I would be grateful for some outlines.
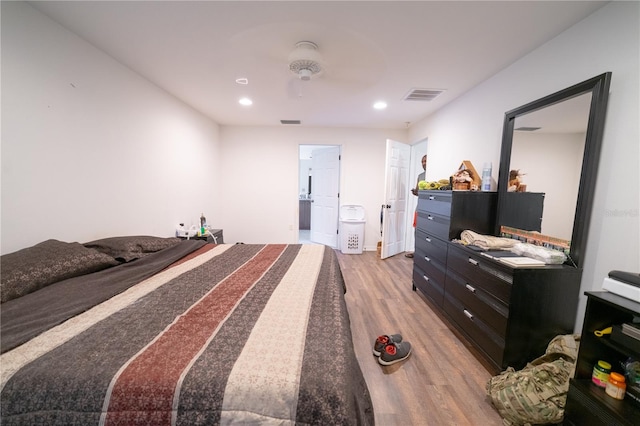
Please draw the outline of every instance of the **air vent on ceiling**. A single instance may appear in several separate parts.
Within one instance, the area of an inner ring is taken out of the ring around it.
[[[446,90],[436,89],[411,89],[405,96],[402,100],[423,101],[431,101],[444,92]]]
[[[541,127],[529,127],[524,126],[514,129],[516,131],[523,131],[532,132],[541,129]]]
[[[299,120],[280,120],[281,124],[286,125],[296,125],[301,124],[301,121]]]

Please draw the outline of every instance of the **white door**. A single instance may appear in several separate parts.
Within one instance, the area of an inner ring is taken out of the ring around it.
[[[382,220],[382,236],[381,259],[387,258],[404,251],[405,237],[405,227],[407,215],[408,196],[410,192],[409,173],[411,146],[392,140],[387,140],[385,175],[385,189]]]
[[[310,232],[310,241],[337,248],[339,212],[339,177],[340,155],[340,146],[330,147],[312,151],[312,178]]]
[[[417,180],[417,176],[425,170],[423,170],[421,161],[423,156],[426,155],[427,149],[427,138],[415,144],[411,145],[411,154],[409,174],[409,188],[415,187]],[[413,226],[413,217],[416,210],[418,197],[411,194],[408,196],[407,213],[407,218],[405,226],[405,230],[406,236],[405,241],[404,250],[408,252],[413,252],[415,249],[415,229]]]

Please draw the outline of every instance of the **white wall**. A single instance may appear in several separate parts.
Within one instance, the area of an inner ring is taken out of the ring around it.
[[[585,299],[582,291],[600,289],[603,280],[610,270],[640,271],[640,217],[639,210],[640,178],[637,172],[640,160],[639,104],[640,98],[640,32],[639,28],[640,2],[612,2],[552,40],[516,62],[422,122],[416,123],[410,130],[410,140],[415,141],[429,137],[428,153],[431,166],[443,174],[447,173],[463,159],[469,159],[477,165],[487,160],[494,163],[493,177],[497,179],[503,118],[505,112],[524,104],[607,71],[612,71],[612,80],[591,221],[584,264],[580,305],[575,330],[581,330]]]
[[[2,2],[2,184],[1,253],[11,252],[50,238],[82,242],[113,235],[172,235],[179,220],[191,225],[203,211],[207,217],[219,208],[219,181],[217,165],[219,161],[218,126],[168,94],[22,2]]]
[[[383,201],[386,139],[391,138],[401,142],[406,141],[406,130],[285,127],[243,127],[223,126],[220,131],[222,164],[220,168],[224,181],[221,191],[221,198],[225,202],[214,222],[224,229],[225,242],[263,243],[297,243],[298,205],[298,145],[341,145],[340,204],[362,204],[366,212],[364,250],[375,250],[380,237],[380,207]]]

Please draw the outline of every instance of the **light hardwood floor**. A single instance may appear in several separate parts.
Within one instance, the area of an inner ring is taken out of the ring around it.
[[[446,324],[442,317],[435,312],[421,293],[412,291],[412,260],[400,254],[381,261],[375,252],[365,252],[361,254],[347,255],[337,252],[347,287],[346,300],[350,316],[355,351],[371,394],[377,425],[425,425],[502,425],[502,420],[485,395],[485,385],[492,375],[473,353],[473,349],[466,346]],[[377,335],[401,333],[404,339],[412,344],[412,353],[408,359],[387,367],[380,366],[372,352],[372,345]]]

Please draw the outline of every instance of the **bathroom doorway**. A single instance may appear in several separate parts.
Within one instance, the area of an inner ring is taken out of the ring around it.
[[[340,145],[299,145],[299,165],[298,200],[299,204],[298,217],[298,240],[299,244],[318,243],[325,244],[337,249],[337,234],[339,203],[339,169]]]

